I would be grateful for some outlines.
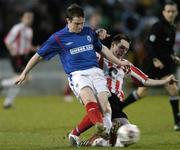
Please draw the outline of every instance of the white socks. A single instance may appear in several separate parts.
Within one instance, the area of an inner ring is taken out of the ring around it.
[[[1,86],[3,87],[7,87],[14,86],[15,77],[11,78],[3,79],[1,82]]]
[[[109,135],[110,131],[110,130],[112,126],[111,118],[111,114],[109,113],[104,113],[103,122],[105,129],[106,127],[106,131]]]
[[[140,99],[141,98],[137,95],[137,91],[136,90],[132,92],[132,94],[136,100]]]
[[[18,93],[19,93],[20,89],[18,86],[13,86],[8,89],[8,94],[6,98],[5,97],[4,106],[5,107],[11,106],[14,100]]]

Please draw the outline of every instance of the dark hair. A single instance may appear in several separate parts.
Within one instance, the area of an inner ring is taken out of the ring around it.
[[[66,17],[70,19],[71,20],[75,17],[84,17],[84,12],[82,8],[78,5],[77,4],[73,4],[69,6],[66,11]]]
[[[176,5],[177,7],[177,5],[174,1],[168,0],[166,1],[165,2],[163,6],[163,9],[165,9],[165,6],[168,5]]]
[[[118,34],[114,36],[112,40],[112,43],[118,44],[117,43],[121,42],[122,39],[128,42],[129,44],[130,42],[130,38],[126,35],[122,34]]]

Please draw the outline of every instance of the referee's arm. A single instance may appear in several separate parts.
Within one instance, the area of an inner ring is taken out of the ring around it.
[[[145,44],[146,51],[148,52],[148,56],[152,59],[156,58],[158,57],[157,53],[158,53],[157,43],[158,43],[160,38],[162,34],[161,28],[160,24],[156,23],[152,26],[152,27],[150,32],[148,36],[148,39],[146,39]]]

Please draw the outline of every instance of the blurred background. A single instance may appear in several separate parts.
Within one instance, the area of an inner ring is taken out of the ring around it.
[[[56,31],[64,27],[66,23],[65,18],[65,10],[70,4],[75,3],[79,4],[84,8],[86,17],[86,24],[91,26],[95,28],[100,27],[105,28],[108,32],[112,36],[118,33],[125,33],[130,37],[132,41],[130,50],[127,55],[127,59],[129,59],[135,66],[141,67],[142,63],[144,57],[146,52],[143,46],[143,43],[152,24],[156,22],[161,15],[161,8],[165,0],[99,0],[97,1],[87,0],[17,0],[0,0],[0,78],[11,76],[13,72],[9,60],[9,54],[4,44],[4,39],[7,34],[14,24],[18,23],[21,14],[24,10],[29,9],[34,12],[34,21],[32,26],[33,30],[33,45],[40,45],[47,40],[50,35]],[[67,80],[64,73],[61,64],[60,66],[58,60],[59,59],[55,58],[48,62],[43,62],[39,64],[32,72],[32,81],[25,85],[20,94],[25,95],[38,95],[36,94],[44,95],[59,94],[63,93],[64,88],[67,83]],[[180,16],[178,16],[176,20],[177,27],[176,38],[174,49],[180,57]],[[127,81],[126,86],[127,91],[126,92],[130,91],[133,85]],[[102,41],[105,45],[109,46],[112,38]],[[177,71],[177,78],[180,78],[180,69],[178,66]],[[178,4],[179,10],[180,10],[180,0],[173,0]]]

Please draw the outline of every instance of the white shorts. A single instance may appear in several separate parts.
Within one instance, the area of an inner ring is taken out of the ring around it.
[[[95,95],[96,95],[101,92],[108,92],[109,95],[110,93],[107,87],[107,82],[105,78],[104,74],[102,70],[98,68],[92,68],[90,69],[83,70],[79,71],[76,71],[71,73],[68,78],[69,82],[69,84],[72,90],[76,96],[78,98],[79,98],[80,90],[85,87],[90,87],[93,91]]]

